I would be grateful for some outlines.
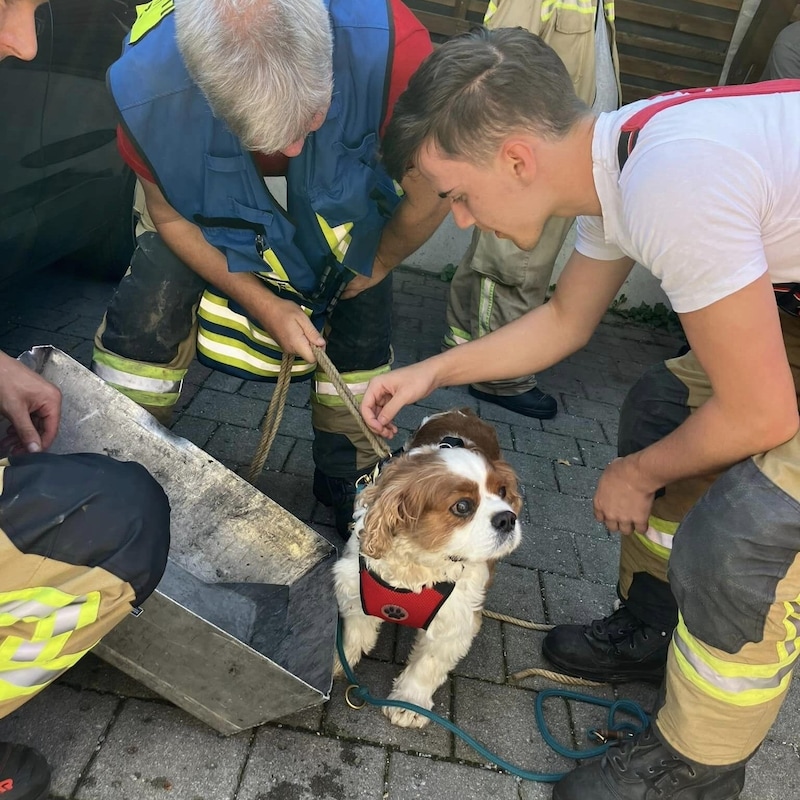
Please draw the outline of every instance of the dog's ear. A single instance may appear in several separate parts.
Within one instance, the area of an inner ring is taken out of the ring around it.
[[[363,528],[359,535],[361,552],[373,558],[381,558],[390,548],[397,532],[406,528],[415,522],[419,515],[419,487],[415,465],[402,456],[385,467],[377,483],[364,490],[359,502],[368,508],[364,517]]]

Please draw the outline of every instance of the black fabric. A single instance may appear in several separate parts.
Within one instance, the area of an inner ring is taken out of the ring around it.
[[[625,456],[641,450],[668,435],[687,419],[690,413],[687,406],[689,390],[667,367],[666,363],[662,362],[648,369],[630,389],[621,407],[618,440],[618,456]]]
[[[103,568],[131,585],[136,594],[135,605],[140,604],[153,592],[163,573],[169,548],[169,503],[162,488],[141,465],[133,462],[121,462],[99,454],[60,455],[40,453],[12,457],[4,473],[3,493],[0,497],[0,526],[14,545],[23,553],[39,555],[69,564]]]
[[[130,272],[123,278],[113,296],[106,313],[106,327],[101,341],[108,350],[122,357],[149,363],[168,364],[176,357],[180,345],[190,334],[195,316],[195,308],[199,302],[206,282],[182,262],[169,248],[158,234],[147,232],[137,237],[137,246],[132,257]]]
[[[43,755],[33,748],[19,744],[1,742],[0,747],[0,794],[4,800],[46,800],[51,780],[50,769]]]
[[[628,595],[624,600],[626,606],[636,617],[650,625],[671,632],[677,623],[677,616],[678,606],[668,583],[664,582],[645,572],[636,572],[633,576]]]
[[[745,643],[762,641],[766,618],[776,597],[776,588],[800,552],[800,504],[774,484],[749,459],[734,466],[720,476],[687,515],[674,538],[669,570],[671,588],[690,633],[705,643],[731,654],[738,652]]]

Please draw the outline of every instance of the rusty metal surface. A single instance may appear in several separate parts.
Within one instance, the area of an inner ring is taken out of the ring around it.
[[[328,541],[195,445],[169,432],[147,413],[67,355],[53,347],[36,347],[19,358],[60,388],[63,394],[62,423],[51,452],[95,452],[142,463],[164,487],[172,507],[170,560],[165,575],[139,617],[127,619],[97,645],[97,654],[219,731],[229,735],[329,699],[337,612],[328,570],[336,552]]]

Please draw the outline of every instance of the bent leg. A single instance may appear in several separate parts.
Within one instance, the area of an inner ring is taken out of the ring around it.
[[[169,503],[162,489],[142,466],[95,454],[55,455],[46,453],[13,457],[8,465],[0,465],[0,718],[7,715],[57,678],[153,592],[165,568],[169,544]]]

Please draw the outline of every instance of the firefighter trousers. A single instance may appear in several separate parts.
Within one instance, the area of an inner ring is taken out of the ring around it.
[[[720,474],[678,482],[664,488],[655,499],[647,532],[622,537],[618,593],[634,614],[657,627],[675,626],[667,660],[665,701],[654,724],[666,742],[687,758],[708,765],[731,765],[749,758],[764,739],[786,696],[800,646],[800,433],[783,445],[739,463]],[[631,389],[620,412],[619,455],[633,453],[666,436],[712,395],[709,379],[691,352],[650,369]],[[780,311],[787,354],[797,388],[800,393],[800,319]]]
[[[94,454],[56,455],[44,453],[12,457],[0,462],[0,719],[19,707],[72,666],[108,632],[152,593],[164,572],[169,546],[169,502],[160,486],[141,465]]]
[[[196,354],[197,311],[206,283],[176,256],[153,229],[140,231],[130,268],[117,288],[95,337],[92,370],[167,425],[180,395],[183,379]],[[350,300],[340,301],[328,318],[323,332],[327,341],[326,352],[359,403],[370,378],[391,368],[391,329],[392,275]],[[315,371],[310,401],[314,433],[313,456],[316,465],[326,476],[354,480],[375,465],[379,458],[323,370]]]

